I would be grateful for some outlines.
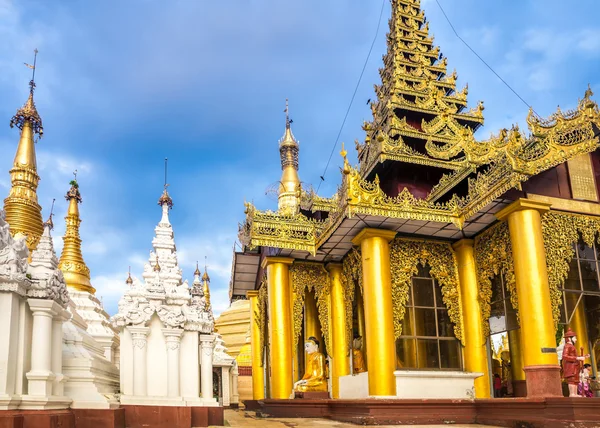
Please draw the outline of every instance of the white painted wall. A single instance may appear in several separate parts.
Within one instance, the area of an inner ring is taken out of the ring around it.
[[[168,373],[166,343],[165,338],[162,332],[163,325],[156,314],[151,319],[149,326],[150,330],[148,335],[147,344],[147,382],[148,396],[154,396],[158,397],[167,395],[167,375]]]

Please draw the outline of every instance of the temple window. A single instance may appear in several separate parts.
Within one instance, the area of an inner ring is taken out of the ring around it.
[[[490,302],[490,308],[491,306],[489,322],[491,335],[516,329],[518,328],[518,324],[516,312],[513,307],[510,300],[510,294],[506,286],[504,274],[501,273],[493,278],[491,282],[492,296]]]
[[[419,271],[412,281],[409,292],[409,298],[406,308],[402,336],[396,341],[397,365],[398,369],[421,369],[458,370],[462,369],[462,360],[459,343],[454,334],[453,325],[449,318],[448,311],[442,299],[441,289],[436,280],[431,277],[428,267],[419,267]]]

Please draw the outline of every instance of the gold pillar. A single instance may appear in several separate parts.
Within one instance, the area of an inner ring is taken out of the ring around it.
[[[528,396],[562,396],[554,326],[551,303],[541,222],[541,214],[549,209],[549,205],[524,199],[519,199],[499,212],[496,216],[501,220],[507,219],[511,240],[522,337],[522,346],[524,369],[526,375]]]
[[[490,385],[487,350],[479,296],[479,289],[477,281],[477,273],[474,255],[473,240],[469,239],[464,239],[453,244],[457,259],[463,320],[464,358],[466,371],[484,373],[481,377],[475,379],[475,398],[490,398]]]
[[[568,325],[569,328],[577,334],[577,342],[575,345],[578,355],[581,353],[580,348],[583,347],[583,354],[586,355],[590,354],[591,355],[589,343],[589,339],[587,326],[585,309],[583,295],[574,312]],[[579,296],[571,293],[567,294],[567,298],[573,298],[575,301]],[[583,362],[586,363],[592,363],[589,357]]]
[[[292,330],[291,309],[290,311],[291,290],[289,278],[289,266],[294,260],[290,258],[276,257],[266,257],[263,262],[262,267],[267,270],[268,302],[269,309],[270,367],[270,398],[277,399],[288,399],[291,395],[293,383],[292,379],[293,373]]]
[[[365,364],[367,364],[368,358],[366,346],[366,331],[364,311],[364,301],[362,295],[357,288],[358,293],[357,304],[357,315],[358,333],[362,340],[363,344],[362,349],[363,357]]]
[[[309,292],[307,288],[305,295],[304,308],[304,342],[311,336],[315,338],[319,341],[319,351],[325,355],[325,344],[323,340],[321,328],[318,316],[318,310],[313,290]],[[305,362],[307,356],[305,354]]]
[[[369,396],[396,396],[396,389],[394,372],[396,368],[394,330],[391,285],[390,256],[389,242],[397,235],[394,231],[365,228],[352,241],[354,245],[360,245],[362,254],[364,301],[364,312],[366,324],[366,345],[369,355],[367,366],[369,374]]]
[[[330,302],[332,345],[332,349],[331,354],[333,358],[332,367],[332,398],[339,398],[339,378],[350,374],[350,345],[348,341],[346,333],[347,329],[344,293],[341,277],[342,273],[342,265],[339,263],[331,263],[326,266],[329,272],[331,288],[330,293]]]
[[[523,357],[521,347],[521,334],[520,329],[508,331],[508,339],[511,363],[511,368],[512,376],[514,381],[521,381],[525,380],[525,374],[523,370]]]
[[[253,290],[246,293],[250,303],[250,316],[251,327],[250,331],[251,337],[251,351],[252,373],[252,388],[253,400],[261,400],[265,398],[264,393],[264,369],[261,358],[260,339],[261,334],[257,316],[259,312],[258,295],[258,291]]]

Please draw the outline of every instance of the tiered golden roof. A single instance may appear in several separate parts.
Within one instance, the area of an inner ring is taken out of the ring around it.
[[[66,220],[66,230],[63,239],[64,243],[62,252],[59,263],[59,267],[63,272],[66,284],[71,289],[78,291],[85,291],[94,294],[95,290],[92,286],[90,280],[90,271],[83,258],[81,248],[81,241],[79,230],[81,222],[78,205],[82,200],[76,178],[70,182],[71,186],[65,197],[69,204]]]
[[[41,212],[41,207],[38,202],[37,189],[40,178],[37,172],[37,167],[34,137],[35,133],[41,138],[43,134],[42,120],[37,111],[34,100],[35,83],[33,79],[29,82],[30,88],[29,96],[23,107],[19,109],[10,121],[11,128],[15,126],[21,130],[20,139],[10,174],[11,178],[11,189],[9,195],[4,201],[4,209],[6,213],[6,220],[10,226],[11,235],[23,234],[27,237],[26,242],[30,252],[35,249],[43,232],[43,222]]]
[[[258,211],[251,203],[246,203],[246,219],[239,229],[239,240],[250,249],[260,246],[305,251],[315,255],[318,249],[347,217],[372,216],[453,224],[460,229],[467,220],[510,189],[519,188],[524,181],[581,154],[592,152],[599,147],[600,112],[589,88],[575,110],[564,112],[559,110],[547,119],[542,119],[530,111],[527,118],[530,135],[525,135],[516,126],[484,141],[476,141],[472,133],[483,122],[482,105],[466,112],[466,89],[455,92],[456,74],[445,76],[446,60],[439,60],[439,48],[433,48],[419,0],[392,0],[392,16],[381,86],[376,87],[378,101],[373,104],[373,121],[364,125],[367,136],[364,144],[357,144],[360,165],[358,169],[349,166],[345,154],[341,186],[332,198],[323,198],[311,193],[302,193],[302,211],[324,211],[326,220],[319,220],[297,212]],[[377,174],[369,179],[369,175],[384,159],[423,166],[445,168],[451,172],[442,176],[426,198],[417,198],[406,187],[394,197],[382,191]],[[459,182],[465,182],[465,193],[459,194],[452,191]],[[407,121],[419,115],[422,119],[419,123]]]
[[[418,0],[393,0],[392,5],[392,15],[387,40],[388,50],[383,59],[385,68],[380,69],[382,84],[374,86],[378,101],[371,103],[373,120],[362,125],[367,134],[364,144],[357,144],[361,174],[366,178],[378,163],[391,160],[444,168],[450,170],[460,170],[466,167],[464,158],[456,155],[445,159],[436,156],[429,151],[429,146],[452,144],[457,140],[472,134],[483,122],[483,106],[481,102],[473,109],[467,111],[467,87],[457,91],[456,86],[457,72],[447,75],[447,58],[443,58],[438,47],[433,46],[433,38],[429,36],[429,27]]]

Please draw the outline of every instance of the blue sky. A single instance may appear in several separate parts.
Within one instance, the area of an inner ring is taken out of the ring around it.
[[[92,282],[110,314],[115,312],[129,264],[134,274],[141,274],[161,212],[156,202],[162,190],[164,157],[169,157],[169,190],[176,204],[171,215],[184,276],[191,280],[196,261],[207,256],[212,282],[212,301],[217,313],[227,307],[232,248],[243,213],[243,200],[252,200],[260,209],[275,208],[277,203],[265,195],[265,189],[281,176],[277,142],[283,133],[285,97],[289,98],[294,133],[300,142],[300,176],[305,185],[318,185],[377,26],[381,4],[380,0],[226,1],[190,0],[140,0],[91,2],[70,0],[0,0],[0,191],[3,199],[8,192],[10,169],[19,134],[7,126],[10,118],[26,99],[29,71],[22,62],[31,62],[33,48],[39,48],[36,101],[46,133],[37,146],[40,181],[39,196],[46,218],[53,198],[57,199],[54,237],[58,252],[62,247],[66,206],[63,196],[76,168],[84,202],[81,206],[84,257],[92,273]],[[506,0],[493,2],[470,0],[439,0],[461,36],[542,115],[549,115],[556,107],[573,108],[589,84],[600,94],[600,4],[593,0],[578,0],[576,8],[558,0]],[[470,105],[484,99],[486,124],[477,137],[481,138],[517,122],[523,124],[528,108],[455,37],[434,0],[422,1],[436,43],[459,74],[459,87],[468,82]],[[360,125],[371,116],[366,100],[374,97],[372,87],[378,80],[391,5],[385,0],[384,17],[377,41],[340,141],[346,141],[352,163],[356,162],[353,140],[364,138]],[[320,192],[329,197],[339,184],[339,145]]]

